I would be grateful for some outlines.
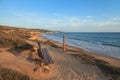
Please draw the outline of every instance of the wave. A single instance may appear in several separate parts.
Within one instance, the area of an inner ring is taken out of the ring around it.
[[[84,40],[80,39],[68,38],[69,39],[73,40],[84,41],[89,42],[95,44],[102,44],[105,45],[101,42],[89,40]]]
[[[78,39],[72,38],[67,38],[73,40],[84,41],[89,42],[95,44],[105,45],[110,46],[116,47],[120,47],[120,45],[116,44],[106,43],[108,42],[102,42],[89,40]]]
[[[119,45],[110,44],[104,43],[102,44],[104,45],[116,47],[120,47]]]
[[[120,58],[120,53],[119,55],[120,51],[120,46],[113,45],[105,43],[100,42],[90,41],[86,40],[88,41],[77,39],[75,39],[67,38],[67,45],[69,45],[81,48],[91,52],[95,52],[101,54],[114,57],[119,58]],[[52,39],[61,43],[62,43],[63,39],[62,37],[52,35],[46,34],[48,35],[44,34],[46,35],[42,35],[48,38]]]

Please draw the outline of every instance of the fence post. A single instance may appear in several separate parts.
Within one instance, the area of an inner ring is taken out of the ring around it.
[[[63,39],[63,51],[66,52],[66,36],[64,34]]]

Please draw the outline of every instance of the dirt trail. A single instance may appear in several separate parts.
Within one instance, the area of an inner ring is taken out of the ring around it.
[[[42,44],[42,48],[43,47],[47,48],[54,62],[55,63],[48,66],[50,68],[50,72],[48,73],[42,73],[34,72],[33,70],[36,65],[34,64],[36,63],[33,63],[29,61],[28,62],[28,57],[26,57],[27,53],[30,53],[28,52],[24,52],[23,55],[16,56],[6,50],[3,50],[0,54],[0,64],[5,67],[8,68],[15,70],[16,70],[23,73],[28,75],[36,80],[36,79],[39,80],[107,80],[107,79],[100,71],[97,67],[91,65],[85,64],[82,63],[73,57],[68,54],[69,53],[64,53],[58,49],[47,45]],[[30,43],[36,46],[37,46],[37,43],[32,42],[28,42]],[[30,54],[32,54],[31,52]],[[35,54],[34,52],[33,54]]]
[[[43,47],[47,47],[51,56],[52,56],[53,62],[54,60],[54,65],[52,66],[51,71],[49,74],[50,75],[48,79],[49,80],[107,80],[107,79],[100,71],[97,67],[91,65],[83,64],[78,61],[73,57],[65,53],[64,53],[58,49],[51,47],[45,46]],[[45,80],[47,80],[46,78]]]

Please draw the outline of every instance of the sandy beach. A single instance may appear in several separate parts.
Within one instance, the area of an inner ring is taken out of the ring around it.
[[[15,56],[14,54],[10,54],[13,52],[8,52],[8,49],[6,48],[2,49],[1,47],[0,52],[0,63],[3,67],[12,69],[27,75],[32,79],[30,80],[108,80],[112,79],[113,80],[110,76],[106,76],[97,66],[87,63],[83,62],[79,57],[73,56],[77,54],[78,55],[85,54],[91,56],[95,59],[98,59],[103,60],[109,63],[114,66],[119,67],[120,67],[120,59],[118,59],[106,56],[95,54],[97,53],[91,53],[79,48],[74,47],[70,46],[67,46],[67,50],[64,54],[62,47],[63,44],[62,44],[50,39],[48,39],[42,36],[40,36],[40,33],[33,33],[35,32],[31,33],[31,36],[27,42],[33,45],[35,51],[27,50],[22,52],[19,56]],[[46,65],[48,66],[39,67],[37,71],[34,71],[35,68],[38,67],[38,66],[33,59],[38,58],[39,58],[37,54],[37,49],[38,47],[37,42],[40,42],[42,46],[42,48],[47,48],[49,53],[53,60],[54,64]],[[16,51],[15,53],[17,53]],[[48,70],[45,70],[46,69]]]
[[[109,56],[98,54],[100,53],[94,53],[86,51],[80,48],[75,47],[67,45],[67,50],[69,50],[65,53],[69,52],[68,53],[71,51],[76,52],[79,54],[83,53],[96,57],[96,58],[104,60],[115,66],[120,67],[120,59]],[[39,35],[36,35],[36,39],[40,40],[40,38],[42,42],[50,41],[52,43],[56,45],[61,48],[63,47],[63,44],[58,42],[51,39],[49,39]]]
[[[120,0],[0,0],[0,80],[120,80]]]
[[[72,54],[86,54],[92,56],[97,59],[103,60],[109,63],[114,66],[119,67],[120,67],[120,59],[115,58],[102,55],[100,55],[96,53],[94,53],[88,52],[82,49],[76,47],[68,46],[67,44],[67,50],[64,54],[62,47],[63,47],[63,44],[60,43],[50,39],[44,38],[46,37],[40,36],[39,34],[35,36],[34,35],[34,39],[40,40],[40,42],[43,42],[42,46],[47,48],[50,53],[51,57],[52,57],[54,62],[54,66],[52,67],[56,67],[57,65],[57,68],[53,68],[57,71],[52,70],[50,70],[54,72],[50,74],[54,75],[52,74],[54,73],[56,74],[56,78],[53,79],[60,80],[108,80],[109,78],[104,75],[98,67],[91,65],[87,64],[83,64],[82,62],[71,55]]]

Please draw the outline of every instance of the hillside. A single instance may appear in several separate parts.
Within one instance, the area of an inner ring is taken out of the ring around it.
[[[14,62],[12,62],[13,67],[12,68],[8,67],[10,65],[6,64],[6,62],[2,59],[5,58],[3,59],[8,58],[10,58],[7,63],[11,63],[11,57],[8,56],[10,55],[14,56],[12,58],[14,59],[16,55],[20,55],[25,52],[28,51],[28,52],[34,49],[32,48],[35,47],[27,42],[27,41],[30,37],[35,35],[36,34],[44,33],[49,32],[51,31],[46,30],[36,29],[32,29],[20,28],[14,27],[4,26],[0,25],[0,58],[1,56],[0,62],[3,62],[1,63],[0,64],[0,80],[9,80],[7,79],[12,80],[29,80],[30,78],[24,74],[19,72],[18,70],[14,70],[15,65],[14,64],[13,66]],[[4,64],[8,65],[6,69],[6,66]],[[6,55],[7,55],[7,57],[3,57]],[[4,53],[8,53],[8,55],[6,54]]]

